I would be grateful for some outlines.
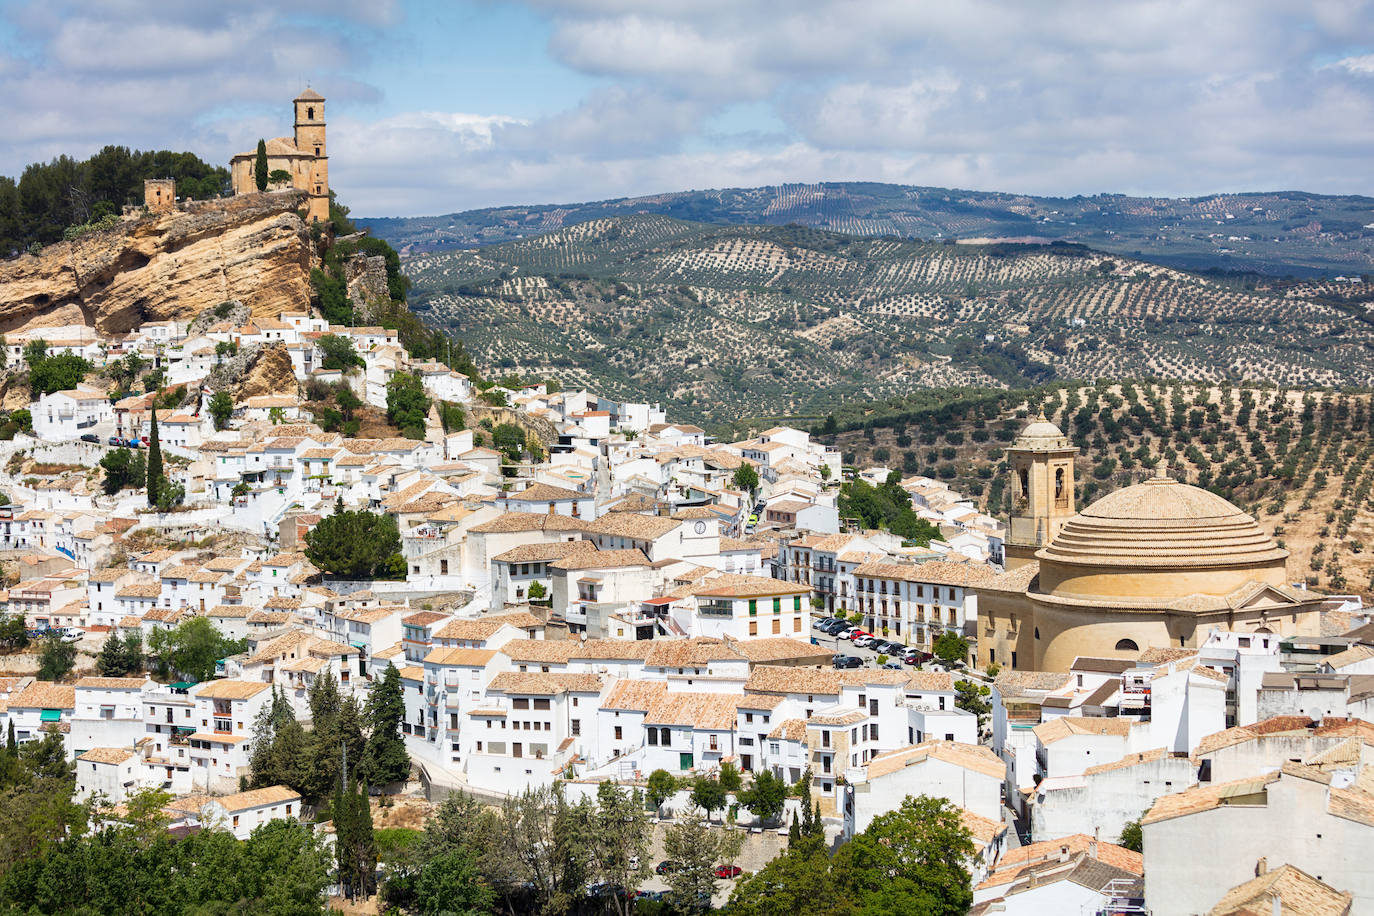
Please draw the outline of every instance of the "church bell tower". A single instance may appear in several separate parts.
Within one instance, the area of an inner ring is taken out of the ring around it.
[[[307,88],[294,101],[294,138],[296,149],[306,156],[299,161],[306,174],[293,177],[295,186],[303,188],[308,194],[308,219],[324,222],[329,218],[328,160],[324,108],[325,98],[312,89]]]
[[[1011,477],[1010,486],[1012,505],[1005,547],[1005,568],[1011,570],[1035,561],[1035,553],[1051,541],[1067,521],[1075,515],[1074,496],[1074,460],[1079,451],[1056,425],[1048,420],[1042,411],[1023,431],[1006,453]]]

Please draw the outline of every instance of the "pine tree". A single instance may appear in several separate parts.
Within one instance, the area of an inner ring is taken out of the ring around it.
[[[257,145],[254,173],[255,183],[258,191],[265,191],[267,187],[269,174],[265,140],[260,138]]]
[[[146,482],[148,505],[156,508],[163,484],[163,465],[159,437],[156,413],[156,406],[154,405],[151,412],[149,445]]]
[[[122,676],[125,672],[126,657],[124,644],[117,631],[112,631],[102,647],[97,659],[97,669],[100,674],[107,677]]]
[[[404,700],[399,673],[395,666],[388,666],[383,676],[375,685],[368,700],[366,714],[369,734],[360,768],[360,782],[366,785],[382,785],[407,779],[410,771],[410,761],[400,731],[400,725],[405,713]]]

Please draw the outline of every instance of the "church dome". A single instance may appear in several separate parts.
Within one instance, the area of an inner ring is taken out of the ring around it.
[[[1041,581],[1046,590],[1059,595],[1128,595],[1135,593],[1159,595],[1227,594],[1249,579],[1282,583],[1287,555],[1251,516],[1220,496],[1162,475],[1103,497],[1064,524],[1049,544],[1035,554],[1041,561]]]
[[[1222,562],[1229,564],[1273,561],[1288,556],[1252,517],[1214,493],[1162,476],[1113,492],[1092,504],[1064,525],[1051,543],[1038,553],[1042,560],[1108,566],[1169,566],[1192,567]]]
[[[1048,419],[1042,410],[1036,419],[1030,422],[1020,433],[1013,447],[1019,448],[1038,449],[1054,448],[1055,449],[1072,447],[1068,439],[1059,427]]]

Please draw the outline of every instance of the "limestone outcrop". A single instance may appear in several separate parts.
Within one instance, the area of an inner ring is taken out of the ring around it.
[[[265,317],[308,308],[312,246],[308,229],[297,213],[305,197],[301,192],[289,190],[192,203],[184,210],[149,215],[70,241],[49,245],[39,253],[0,263],[0,333],[82,323],[104,334],[123,333],[151,320],[191,320],[206,309],[231,299],[247,304],[253,316]]]
[[[238,402],[251,397],[270,395],[298,397],[300,393],[299,384],[295,376],[290,356],[283,344],[276,343],[267,345],[252,345],[223,360],[212,369],[204,384],[208,391],[229,390]]]

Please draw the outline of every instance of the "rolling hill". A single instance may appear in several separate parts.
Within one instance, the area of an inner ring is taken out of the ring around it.
[[[1334,592],[1374,593],[1374,499],[1374,405],[1369,394],[1171,382],[1105,381],[1095,385],[1067,383],[1014,392],[991,390],[931,391],[878,403],[848,405],[818,429],[823,439],[839,446],[850,463],[886,465],[907,475],[923,474],[943,480],[979,501],[983,509],[1004,519],[1010,507],[1003,449],[1012,442],[1030,414],[1041,407],[1082,450],[1076,464],[1078,507],[1153,474],[1152,467],[1162,460],[1172,476],[1220,493],[1250,513],[1290,551],[1289,578]]]
[[[358,224],[410,253],[482,246],[521,239],[594,220],[635,215],[657,215],[716,225],[783,225],[791,223],[848,234],[941,240],[983,238],[1073,241],[1104,251],[1190,270],[1220,269],[1305,277],[1374,271],[1374,198],[1287,192],[1227,194],[1171,199],[1108,194],[1063,198],[874,183],[823,183],[692,191],[585,203],[492,208],[430,217],[358,219]]]
[[[1155,377],[1217,382],[1264,381],[1306,388],[1374,385],[1374,330],[1363,302],[1374,297],[1369,284],[1207,277],[1065,244],[965,244],[851,236],[798,226],[723,226],[642,215],[593,220],[527,239],[470,250],[408,255],[403,267],[412,280],[411,307],[429,323],[461,335],[477,363],[490,372],[552,377],[617,398],[663,402],[675,416],[716,424],[748,416],[818,418],[845,402],[883,399],[918,389],[957,386],[1023,387],[1056,379]]]

